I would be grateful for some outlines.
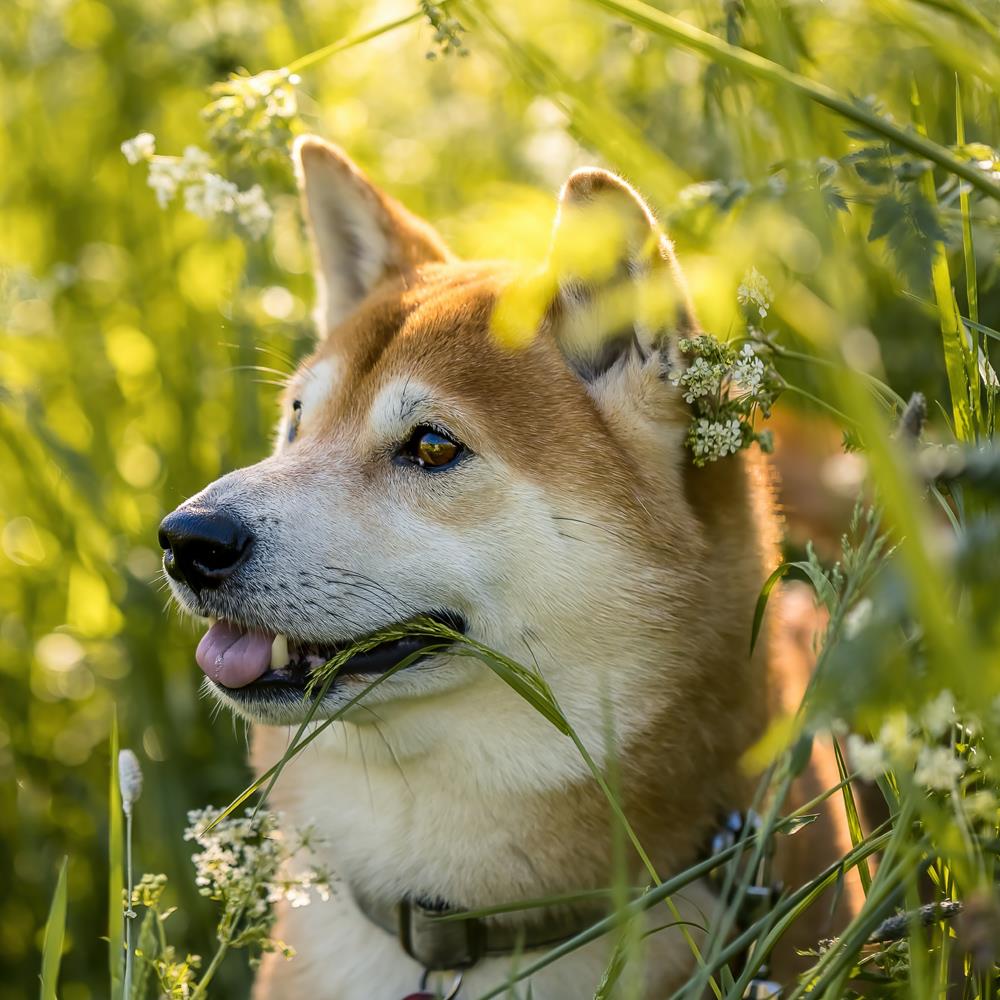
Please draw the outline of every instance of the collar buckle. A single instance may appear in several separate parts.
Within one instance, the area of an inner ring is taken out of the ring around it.
[[[486,953],[487,936],[485,926],[479,918],[463,917],[447,920],[442,918],[461,911],[428,907],[419,900],[403,898],[398,907],[398,937],[405,952],[427,970],[434,971],[459,970],[474,966]]]

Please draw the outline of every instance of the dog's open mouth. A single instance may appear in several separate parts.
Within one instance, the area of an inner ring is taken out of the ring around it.
[[[232,695],[260,695],[287,693],[305,694],[314,671],[354,645],[369,646],[349,657],[337,673],[337,677],[382,674],[409,659],[415,662],[421,655],[439,651],[448,640],[425,629],[370,646],[366,643],[372,636],[360,636],[345,642],[317,643],[301,641],[290,636],[253,630],[230,621],[221,620],[213,623],[197,647],[196,660],[209,679]],[[464,633],[467,624],[461,616],[453,612],[434,611],[410,620],[436,623],[456,632]],[[393,623],[394,632],[404,629],[407,623]]]

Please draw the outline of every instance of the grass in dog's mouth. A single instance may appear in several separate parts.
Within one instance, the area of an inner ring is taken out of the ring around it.
[[[447,610],[432,612],[392,625],[349,642],[324,643],[301,640],[289,635],[277,635],[274,640],[271,665],[250,684],[223,688],[227,695],[259,697],[268,693],[299,693],[308,697],[318,696],[335,676],[377,676],[395,668],[406,666],[464,637],[467,625],[463,616],[456,612]]]

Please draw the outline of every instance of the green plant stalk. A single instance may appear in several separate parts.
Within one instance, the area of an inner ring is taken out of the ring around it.
[[[290,73],[298,73],[333,55],[365,43],[390,32],[419,20],[424,16],[419,10],[409,15],[383,24],[360,34],[336,41],[298,58],[284,68]],[[439,6],[446,6],[449,0],[438,0]]]
[[[769,342],[768,345],[772,351],[780,357],[809,364],[813,364],[837,371],[843,371],[844,365],[830,359],[808,354],[791,349],[779,344]],[[889,385],[870,373],[862,371],[856,372],[885,398],[887,403],[895,403],[900,410],[904,409],[906,405],[906,400],[896,392]]]
[[[953,289],[946,249],[942,241],[935,241],[932,248],[931,270],[932,284],[939,312],[939,320],[945,364],[951,398],[954,428],[957,438],[968,443],[974,442],[982,425],[979,410],[978,374],[974,348],[967,343]],[[911,86],[911,102],[916,127],[922,135],[925,131],[922,109],[916,82]],[[921,190],[928,203],[936,209],[937,196],[932,173],[928,172],[920,177]]]
[[[119,739],[118,719],[116,710],[111,718],[109,783],[108,806],[109,841],[108,852],[108,953],[110,989],[111,998],[122,995],[122,968],[124,952],[123,883],[123,813],[120,793],[118,769]],[[125,994],[125,1000],[132,1000]]]
[[[810,975],[819,979],[804,979],[787,1000],[793,1000],[804,992],[814,992],[828,984],[821,978],[828,974],[831,978],[840,974],[840,958],[844,953],[851,960],[884,916],[887,898],[895,899],[904,876],[912,873],[914,862],[924,854],[923,845],[913,846],[901,860],[897,860],[904,839],[909,834],[913,813],[913,803],[911,797],[904,802],[902,810],[891,819],[892,828],[886,835],[884,853],[862,909],[838,939],[839,947],[826,952],[810,971]]]
[[[969,317],[976,323],[979,319],[977,273],[970,213],[969,192],[959,185],[959,200],[962,223],[963,251]],[[965,145],[965,128],[959,76],[955,74],[955,97],[956,141],[959,146]]]
[[[825,953],[815,968],[816,973],[823,973],[807,985],[802,983],[789,995],[788,1000],[796,1000],[807,993],[816,993],[822,988],[828,1000],[841,996],[833,992],[845,970],[849,971],[857,954],[871,933],[892,910],[901,898],[904,880],[913,873],[914,867],[923,854],[923,848],[918,845],[906,853],[897,866],[870,895],[861,914],[850,925],[849,932],[838,940],[838,947]]]
[[[638,0],[590,0],[588,1],[656,34],[700,53],[718,63],[780,87],[794,91],[858,124],[867,128],[915,154],[929,160],[951,173],[962,178],[987,195],[1000,200],[1000,183],[994,181],[982,170],[961,160],[944,147],[919,134],[902,129],[878,115],[841,97],[829,87],[792,72],[779,64],[720,39],[713,35]]]
[[[40,994],[41,1000],[56,1000],[59,973],[64,942],[67,907],[67,875],[68,857],[63,858],[44,931],[42,954]]]
[[[763,932],[770,936],[754,948],[755,954],[765,955],[786,928],[799,914],[861,858],[866,858],[878,852],[889,840],[891,833],[876,832],[869,837],[865,844],[831,865],[817,876],[779,902],[772,913],[756,922],[730,941],[709,965],[710,971],[716,972],[756,942]],[[690,984],[687,983],[672,994],[669,1000],[681,1000],[688,992]],[[773,930],[767,930],[773,924]],[[882,825],[888,826],[889,821]]]
[[[123,995],[126,1000],[132,1000],[132,982],[134,959],[132,936],[133,925],[135,914],[132,905],[133,882],[132,847],[132,831],[133,823],[132,808],[126,814],[125,844],[126,858],[125,863],[127,887],[125,918],[125,964],[123,986]]]

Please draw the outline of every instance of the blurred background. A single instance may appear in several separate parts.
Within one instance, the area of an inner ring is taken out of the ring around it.
[[[310,346],[313,281],[285,148],[292,133],[308,129],[340,143],[390,192],[433,222],[461,255],[538,259],[545,253],[556,188],[574,166],[597,162],[622,171],[648,195],[675,240],[705,327],[723,337],[736,321],[736,289],[748,269],[821,293],[843,314],[851,360],[907,396],[914,389],[947,401],[947,383],[928,264],[936,241],[951,248],[959,310],[998,327],[998,201],[971,195],[977,304],[962,276],[960,190],[943,174],[929,199],[921,165],[874,134],[790,93],[723,68],[582,0],[451,5],[260,0],[5,0],[0,27],[0,964],[0,999],[21,998],[36,989],[41,931],[60,860],[69,856],[69,924],[61,996],[73,1000],[107,996],[107,793],[111,718],[143,760],[147,787],[137,807],[137,871],[168,872],[179,911],[170,918],[176,944],[205,955],[213,930],[211,906],[194,893],[183,830],[188,809],[228,802],[245,782],[245,733],[198,696],[194,630],[166,606],[155,533],[160,517],[215,476],[267,453],[279,381]],[[900,123],[922,120],[929,137],[958,151],[998,177],[1000,51],[996,2],[883,0],[662,2],[660,9],[829,85],[843,97]],[[788,355],[778,365],[794,386],[778,419],[779,459],[789,466],[791,547],[836,538],[859,482],[839,457],[840,434],[821,401],[830,394],[828,369]],[[180,194],[162,209],[147,181],[149,163],[128,164],[120,144],[144,130],[154,134],[157,155],[180,156],[192,144],[243,191],[258,183],[273,215],[259,239],[228,217],[206,219],[186,210]],[[785,310],[765,324],[790,350],[809,351],[811,319]],[[298,74],[257,88],[239,80],[211,93],[234,72],[256,73],[289,66]],[[225,964],[218,995],[240,996],[249,976],[239,958]],[[343,44],[401,19],[407,21],[356,45]],[[947,435],[947,420],[932,402],[931,420]]]

